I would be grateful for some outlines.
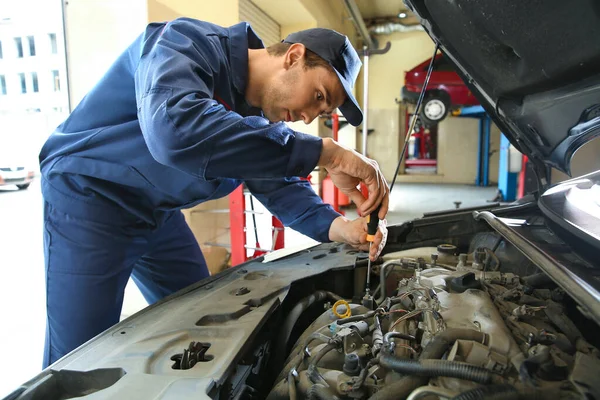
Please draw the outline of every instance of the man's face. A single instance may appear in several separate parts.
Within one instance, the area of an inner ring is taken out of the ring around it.
[[[269,81],[269,87],[266,88],[262,103],[262,109],[266,117],[272,122],[285,121],[303,121],[308,124],[321,114],[331,113],[335,109],[343,104],[346,96],[342,86],[335,72],[331,69],[319,66],[305,69],[303,60],[299,60],[288,68],[283,70]]]

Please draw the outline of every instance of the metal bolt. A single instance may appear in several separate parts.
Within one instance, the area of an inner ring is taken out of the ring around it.
[[[236,296],[244,295],[250,292],[250,290],[246,287],[241,287],[237,289],[235,293]]]
[[[432,255],[431,253],[431,258],[432,264],[436,265],[438,258],[438,254],[434,253]]]

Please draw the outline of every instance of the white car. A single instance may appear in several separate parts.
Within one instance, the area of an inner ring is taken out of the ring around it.
[[[23,190],[28,188],[33,180],[35,175],[35,172],[29,168],[22,166],[11,166],[3,165],[4,163],[0,159],[0,187],[8,185],[16,185],[19,190]]]

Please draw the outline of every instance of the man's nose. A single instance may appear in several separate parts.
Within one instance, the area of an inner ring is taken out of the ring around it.
[[[305,124],[310,124],[319,114],[318,110],[309,110],[301,113],[301,115],[302,119]]]

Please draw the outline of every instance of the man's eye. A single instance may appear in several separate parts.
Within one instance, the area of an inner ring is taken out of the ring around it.
[[[324,97],[322,93],[321,92],[317,92],[317,100],[321,101],[321,99],[322,101]]]

